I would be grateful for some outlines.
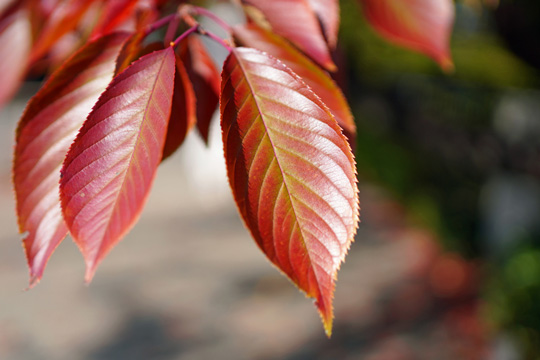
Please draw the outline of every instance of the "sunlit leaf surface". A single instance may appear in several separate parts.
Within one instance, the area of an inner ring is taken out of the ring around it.
[[[339,27],[339,23],[340,15],[339,16],[340,9],[338,0],[307,0],[315,12],[319,19],[323,27],[324,33],[328,43],[331,48],[335,48],[337,43],[337,39]]]
[[[100,95],[114,76],[115,61],[124,40],[129,36],[125,33],[117,33],[99,39],[86,45],[53,74],[43,87],[30,101],[18,125],[13,170],[13,178],[17,204],[17,212],[20,232],[25,234],[24,245],[30,270],[31,286],[41,278],[47,261],[56,247],[68,233],[61,214],[59,192],[60,169],[65,156],[77,133]]]
[[[266,20],[271,26],[273,31],[277,34],[282,36],[292,42],[305,53],[322,66],[329,70],[334,71],[336,67],[332,59],[316,14],[307,0],[242,0],[244,4],[253,6],[262,12]]]
[[[116,77],[99,99],[70,149],[63,165],[60,189],[62,209],[66,223],[86,262],[86,281],[90,281],[99,263],[111,249],[133,226],[139,217],[145,203],[162,156],[173,97],[175,65],[175,54],[171,46],[166,49],[154,52],[141,58]]]
[[[337,271],[354,237],[358,221],[358,202],[354,160],[349,146],[333,116],[322,102],[299,77],[277,59],[255,49],[239,48],[233,50],[225,62],[222,77],[222,96],[220,106],[224,147],[229,181],[242,218],[259,246],[268,258],[310,297],[314,297],[328,336],[331,332],[333,314],[332,301]]]
[[[234,26],[234,38],[240,45],[256,48],[265,52],[281,60],[294,72],[301,77],[304,82],[315,92],[328,107],[345,133],[351,144],[354,144],[356,132],[356,126],[348,104],[342,92],[329,75],[304,55],[292,46],[280,36],[261,28],[254,24]]]

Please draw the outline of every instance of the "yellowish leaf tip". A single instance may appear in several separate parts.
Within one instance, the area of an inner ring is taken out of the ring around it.
[[[438,61],[439,65],[443,71],[447,74],[453,74],[455,70],[455,67],[453,61],[448,57],[444,57]]]

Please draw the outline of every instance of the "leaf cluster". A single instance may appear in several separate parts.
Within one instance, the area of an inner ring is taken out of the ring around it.
[[[332,54],[336,51],[339,23],[339,4],[337,0],[243,0],[234,4],[246,15],[247,22],[233,27],[204,7],[157,0],[58,0],[54,1],[27,0],[10,3],[0,10],[0,52],[5,60],[0,65],[4,85],[0,91],[0,104],[10,98],[25,75],[55,68],[39,92],[31,99],[17,127],[13,172],[19,226],[30,271],[31,287],[38,282],[53,251],[69,233],[80,249],[86,262],[86,281],[90,282],[100,262],[137,222],[147,199],[159,164],[179,148],[190,131],[196,129],[206,143],[214,111],[219,106],[223,145],[229,183],[240,214],[255,241],[272,263],[309,297],[314,298],[326,331],[330,336],[333,316],[332,299],[338,270],[354,238],[359,220],[359,204],[354,155],[356,128],[347,100],[330,74],[338,70]],[[364,0],[360,2],[372,27],[390,41],[431,56],[445,69],[452,68],[447,42],[454,14],[450,0],[409,1],[405,0]],[[229,52],[220,75],[200,37],[207,37],[223,45]],[[224,40],[200,26],[199,17],[212,19],[228,33]],[[166,28],[159,42],[149,42],[149,35]]]

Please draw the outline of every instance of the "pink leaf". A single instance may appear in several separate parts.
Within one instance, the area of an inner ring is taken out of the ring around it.
[[[19,87],[22,80],[25,74],[31,43],[31,30],[27,12],[21,9],[0,19],[0,74],[1,78],[0,89],[0,107],[11,98]]]
[[[84,46],[60,68],[54,73],[42,88],[30,101],[18,125],[13,168],[13,180],[17,203],[17,212],[20,232],[27,234],[24,240],[24,246],[30,270],[31,286],[41,278],[47,262],[53,251],[66,235],[67,230],[62,217],[58,193],[59,189],[60,169],[65,156],[79,129],[90,112],[92,107],[113,77],[116,57],[124,40],[129,36],[125,33],[117,33],[99,39]]]
[[[321,22],[326,39],[331,49],[336,48],[339,27],[339,23],[340,17],[339,15],[340,9],[338,0],[308,0],[309,3]]]
[[[66,223],[86,262],[86,282],[91,281],[97,266],[111,249],[132,228],[139,217],[147,198],[162,156],[171,108],[174,87],[175,55],[171,46],[141,58],[116,77],[99,99],[70,149],[63,165],[60,189],[62,210]]]
[[[339,88],[332,79],[329,74],[319,67],[284,39],[270,31],[261,28],[254,24],[246,24],[233,27],[233,35],[236,42],[241,45],[258,49],[263,51],[279,59],[294,72],[301,77],[304,82],[309,86],[315,94],[319,96],[335,117],[338,123],[343,130],[351,145],[355,145],[356,129],[355,122],[345,97]]]
[[[307,0],[242,0],[244,4],[253,6],[260,10],[272,28],[274,32],[289,40],[319,64],[328,70],[335,71],[336,67],[333,61],[316,15],[314,11]]]
[[[453,66],[450,54],[449,43],[454,17],[454,5],[452,0],[360,0],[363,6],[365,15],[375,30],[388,40],[404,47],[424,53],[433,58],[444,70],[451,70]]]

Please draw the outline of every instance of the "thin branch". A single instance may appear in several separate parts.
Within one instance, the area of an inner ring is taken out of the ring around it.
[[[177,16],[177,12],[164,17],[161,19],[147,26],[144,31],[144,35],[146,36],[160,28],[166,25]]]
[[[199,25],[197,24],[190,28],[182,34],[173,42],[170,45],[174,47],[178,46],[179,43],[192,33],[198,31],[199,29]]]
[[[210,11],[204,8],[196,6],[191,6],[190,5],[189,10],[192,14],[204,16],[209,18],[222,28],[227,32],[230,34],[233,31],[231,26],[226,22],[218,16]]]

